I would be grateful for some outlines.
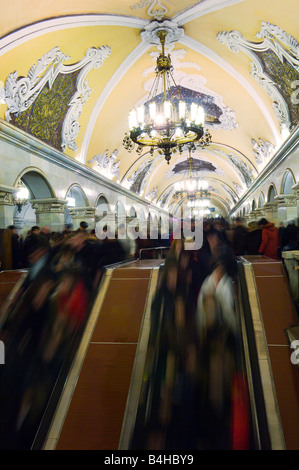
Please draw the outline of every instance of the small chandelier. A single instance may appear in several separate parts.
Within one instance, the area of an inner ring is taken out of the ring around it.
[[[17,206],[18,213],[22,211],[22,207],[27,204],[29,197],[29,191],[26,186],[23,185],[21,181],[20,181],[17,186],[17,191],[13,200],[15,205]]]
[[[189,107],[183,100],[181,90],[176,84],[172,74],[173,69],[170,56],[165,56],[165,52],[164,48],[167,31],[161,30],[157,32],[162,48],[162,52],[157,59],[155,72],[156,76],[152,88],[144,105],[132,110],[129,115],[129,125],[130,133],[125,135],[123,142],[124,147],[130,152],[134,148],[134,144],[138,144],[137,152],[141,154],[143,146],[149,146],[152,155],[156,148],[160,153],[164,155],[168,165],[171,158],[171,154],[178,150],[181,151],[184,145],[197,142],[203,146],[208,145],[211,140],[210,134],[204,137],[204,123],[205,119],[203,107],[200,106],[193,102]]]
[[[193,176],[192,171],[193,159],[191,155],[191,145],[189,148],[189,156],[187,162],[189,165],[189,172],[186,178],[181,181],[176,182],[174,186],[175,190],[174,198],[186,198],[190,201],[198,200],[202,201],[210,197],[210,193],[208,189],[209,183],[202,179]]]

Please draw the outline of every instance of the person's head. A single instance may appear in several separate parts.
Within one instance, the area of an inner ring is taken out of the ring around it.
[[[268,224],[268,223],[267,219],[263,218],[258,221],[258,226],[263,226]]]
[[[89,227],[88,226],[87,222],[83,221],[81,222],[80,223],[80,229],[85,230]]]
[[[8,225],[8,229],[13,233],[17,233],[17,230],[15,226],[14,225],[10,225],[9,227]]]
[[[31,229],[31,234],[38,235],[40,232],[40,227],[38,226],[32,226]]]

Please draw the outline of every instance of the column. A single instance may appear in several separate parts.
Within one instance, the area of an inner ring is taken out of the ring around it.
[[[49,226],[51,231],[58,232],[62,232],[64,228],[65,222],[64,223],[65,217],[64,212],[67,201],[63,200],[59,200],[55,198],[49,198],[45,199],[39,199],[41,200],[34,199],[30,200],[32,207],[35,211],[36,215],[37,223],[40,227],[45,226]]]
[[[296,202],[296,218],[295,222],[297,226],[299,222],[299,183],[298,183],[292,187],[295,196]]]
[[[15,188],[8,186],[4,185],[0,185],[0,228],[4,229],[13,224],[13,216],[14,208],[13,193],[15,190]]]
[[[257,208],[259,209],[254,209],[256,210],[251,211],[251,215],[252,214],[254,218],[251,219],[257,221],[258,221],[262,218],[265,217],[265,211],[261,208]]]
[[[88,226],[88,231],[89,231],[95,228],[95,216],[96,208],[88,206],[84,206],[86,207],[75,207],[69,208],[69,212],[72,217],[73,225],[73,230],[77,230],[80,226],[80,222],[84,221],[87,222]]]
[[[276,201],[272,201],[264,204],[263,208],[264,216],[268,221],[274,223],[277,227],[278,225],[278,204]]]
[[[280,222],[284,222],[292,220],[297,220],[297,210],[296,195],[294,194],[283,194],[285,195],[280,195],[275,197],[276,202],[277,200],[278,206],[278,225]]]

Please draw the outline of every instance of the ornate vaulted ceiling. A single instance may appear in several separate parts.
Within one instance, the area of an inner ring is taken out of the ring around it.
[[[223,213],[228,213],[269,161],[298,122],[299,52],[298,14],[299,5],[297,0],[204,0],[195,3],[189,0],[72,0],[11,0],[1,11],[0,24],[0,79],[2,83],[0,117],[30,133],[98,172],[166,209],[175,210],[176,202],[173,198],[174,183],[185,176],[187,152],[173,154],[169,165],[159,153],[150,154],[146,148],[141,155],[134,149],[130,152],[124,148],[123,139],[128,129],[128,114],[132,107],[145,98],[154,75],[155,60],[159,45],[153,44],[152,31],[162,23],[167,28],[168,36],[166,52],[170,52],[176,81],[181,86],[202,98],[206,113],[214,117],[205,123],[212,137],[212,143],[205,149],[198,148],[193,155],[198,175],[208,180],[213,202]],[[180,37],[172,43],[171,37]]]

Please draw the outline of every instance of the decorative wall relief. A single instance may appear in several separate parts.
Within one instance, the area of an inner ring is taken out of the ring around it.
[[[255,36],[264,40],[258,43],[254,43],[245,39],[239,31],[232,31],[228,32],[224,31],[219,32],[217,36],[218,40],[232,51],[236,53],[241,51],[249,55],[253,62],[251,64],[251,74],[264,89],[273,101],[273,107],[277,117],[281,124],[282,129],[285,127],[292,131],[299,121],[299,108],[291,97],[294,93],[294,82],[299,80],[299,44],[297,40],[277,26],[266,22],[262,22],[260,31]]]
[[[155,203],[157,199],[158,193],[158,187],[153,188],[146,196],[146,200],[147,198],[150,202]]]
[[[234,204],[236,204],[238,200],[238,199],[235,194],[231,187],[222,183],[222,186],[225,191],[228,192]]]
[[[65,151],[67,146],[72,150],[77,150],[77,146],[75,141],[80,129],[78,121],[85,103],[92,92],[85,77],[92,68],[99,68],[110,54],[111,50],[109,46],[102,46],[98,48],[94,47],[87,49],[84,57],[78,63],[64,66],[63,62],[71,58],[55,47],[41,57],[37,63],[30,68],[27,77],[19,77],[16,71],[8,76],[4,86],[5,100],[8,108],[5,114],[5,119],[15,125],[59,150]]]
[[[247,163],[243,161],[240,157],[232,153],[227,154],[227,153],[220,149],[214,147],[213,152],[217,154],[222,158],[226,160],[228,160],[229,164],[233,164],[234,169],[236,170],[242,182],[248,187],[251,185],[254,180],[254,173]]]
[[[140,195],[143,191],[147,181],[147,179],[150,175],[154,164],[154,160],[152,160],[146,159],[139,167],[136,171],[134,171],[130,177],[126,180],[130,183],[130,185],[129,189],[135,193]]]
[[[160,196],[157,202],[161,208],[163,208],[168,205],[169,202],[174,192],[174,188],[172,187],[168,187]]]
[[[256,161],[258,165],[262,165],[273,156],[275,149],[274,145],[273,145],[269,142],[265,142],[261,139],[259,139],[259,143],[254,139],[250,139],[253,146],[253,150],[255,154],[256,158]]]
[[[88,163],[91,163],[96,162],[98,170],[105,176],[112,177],[110,178],[117,177],[117,179],[119,179],[120,173],[119,164],[120,166],[120,160],[116,161],[118,156],[118,151],[116,148],[113,152],[109,158],[108,152],[108,148],[104,153],[105,154],[98,154],[88,161]]]

